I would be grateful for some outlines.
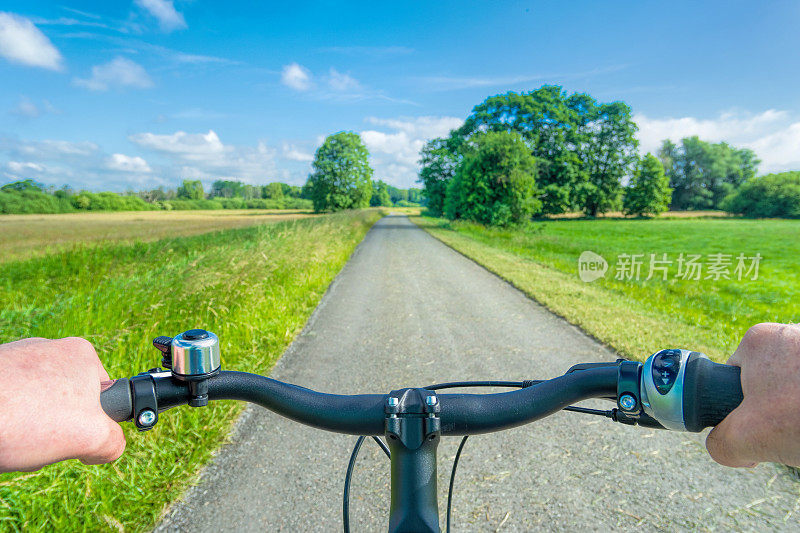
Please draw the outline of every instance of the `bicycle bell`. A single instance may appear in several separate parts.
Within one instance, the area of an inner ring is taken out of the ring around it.
[[[219,339],[215,334],[202,329],[191,329],[173,337],[171,344],[171,366],[174,377],[180,380],[193,381],[205,379],[218,373],[221,365]]]

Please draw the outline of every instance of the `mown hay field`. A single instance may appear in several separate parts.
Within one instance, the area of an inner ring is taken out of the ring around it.
[[[198,210],[194,211],[163,211],[107,212],[29,215],[0,215],[0,262],[37,256],[89,243],[116,241],[130,242],[135,241],[150,241],[163,238],[185,236],[258,224],[267,224],[313,216],[310,212],[287,210]]]

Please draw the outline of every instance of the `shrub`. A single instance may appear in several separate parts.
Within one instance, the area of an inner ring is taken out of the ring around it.
[[[0,213],[7,214],[59,213],[69,212],[74,210],[72,206],[68,200],[56,197],[40,191],[30,190],[17,191],[11,190],[0,190]]]
[[[750,217],[763,218],[771,217],[778,218],[800,218],[800,171],[793,171],[766,175],[749,179],[736,191],[727,197],[722,203],[722,207],[725,211]]]

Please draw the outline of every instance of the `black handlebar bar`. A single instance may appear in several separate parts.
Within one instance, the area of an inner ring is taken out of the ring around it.
[[[614,396],[617,385],[617,371],[615,367],[604,367],[567,374],[530,387],[510,392],[490,394],[442,394],[437,396],[441,406],[440,416],[443,435],[463,435],[493,432],[528,423],[552,414],[575,402],[589,398]],[[385,407],[389,394],[338,395],[322,393],[262,376],[243,372],[225,371],[208,380],[208,400],[243,400],[263,406],[283,416],[312,427],[340,433],[358,435],[384,435]],[[130,420],[133,415],[132,390],[129,379],[119,379],[101,393],[101,403],[107,414],[116,421]],[[188,403],[190,396],[187,384],[173,379],[170,373],[151,374],[154,383],[160,411]]]
[[[516,391],[491,394],[438,394],[441,410],[439,414],[443,435],[469,435],[499,431],[532,422],[554,413],[573,403],[590,398],[614,398],[617,393],[617,367],[613,365],[600,365],[569,373]],[[309,426],[339,433],[370,436],[383,434],[388,394],[339,395],[323,393],[258,375],[225,370],[207,380],[209,400],[229,399],[246,401],[263,406],[283,416]],[[696,432],[720,422],[743,401],[739,368],[715,363],[699,357],[688,362],[683,389],[683,417],[686,430]],[[131,419],[133,415],[133,388],[129,379],[118,379],[102,391],[101,402],[104,411],[117,422]],[[190,402],[191,394],[187,383],[174,379],[169,371],[147,375],[154,385],[159,412]]]

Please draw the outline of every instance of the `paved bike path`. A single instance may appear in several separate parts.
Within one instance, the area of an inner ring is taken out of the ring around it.
[[[312,318],[272,372],[271,377],[330,393],[384,392],[406,386],[422,386],[436,382],[476,379],[520,380],[555,377],[577,362],[615,359],[614,353],[481,267],[447,247],[401,216],[388,216],[374,226],[329,289]],[[717,465],[704,453],[703,436],[627,427],[598,417],[564,412],[539,422],[501,433],[473,437],[467,442],[457,475],[454,502],[454,531],[604,530],[797,530],[800,526],[800,486],[780,467],[765,464],[751,470],[732,470]],[[166,531],[341,531],[341,498],[344,473],[355,438],[310,429],[260,408],[250,408],[232,436],[183,502],[173,506],[158,529]],[[384,531],[388,522],[388,461],[373,442],[366,441],[355,470],[351,500],[352,531]],[[444,438],[439,448],[440,513],[444,514],[450,469],[459,438]]]

